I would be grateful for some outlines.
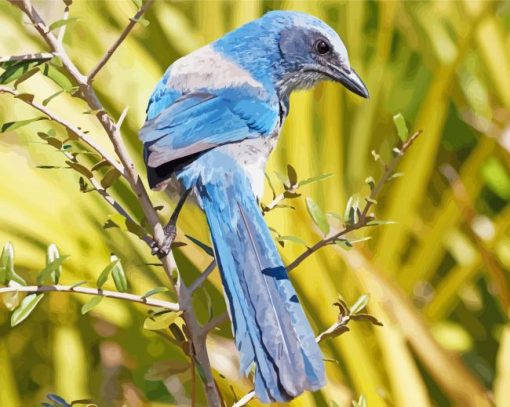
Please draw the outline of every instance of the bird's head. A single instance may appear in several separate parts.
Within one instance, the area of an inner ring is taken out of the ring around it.
[[[281,85],[289,88],[288,91],[303,88],[307,88],[322,80],[332,80],[340,83],[354,93],[365,98],[369,96],[368,90],[362,80],[350,65],[347,50],[339,36],[334,30],[320,19],[302,13],[293,13],[292,25],[282,28],[279,36],[278,43],[285,72],[282,73]]]
[[[350,65],[347,50],[339,36],[332,28],[320,19],[304,13],[289,11],[272,11],[258,19],[230,33],[218,41],[216,45],[227,55],[238,62],[258,79],[264,81],[270,72],[272,81],[282,96],[288,96],[293,90],[298,89],[308,88],[323,80],[332,80],[340,83],[353,92],[365,98],[369,95],[366,86]]]

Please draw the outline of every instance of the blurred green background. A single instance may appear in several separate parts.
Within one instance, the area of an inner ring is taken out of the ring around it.
[[[370,406],[510,406],[510,327],[508,323],[510,243],[510,2],[470,1],[401,2],[397,1],[157,1],[146,16],[149,26],[138,25],[94,82],[100,98],[114,117],[130,106],[123,133],[140,170],[144,172],[137,132],[143,122],[146,103],[155,83],[172,61],[271,9],[302,10],[324,19],[340,33],[349,51],[351,63],[365,81],[372,95],[365,101],[330,83],[293,95],[291,112],[276,150],[271,157],[268,173],[283,172],[290,162],[302,178],[330,172],[335,176],[302,189],[327,211],[342,213],[349,195],[367,195],[366,176],[380,176],[380,166],[372,160],[372,149],[388,160],[397,140],[391,116],[402,111],[411,129],[425,131],[399,166],[406,175],[387,186],[375,210],[379,217],[399,223],[362,231],[374,238],[348,251],[328,246],[291,273],[314,329],[320,333],[338,317],[332,303],[340,293],[350,304],[363,292],[371,295],[369,311],[384,323],[384,328],[361,323],[351,324],[351,331],[321,345],[326,359],[328,385],[317,394],[305,394],[289,404],[297,406],[349,405],[362,394]],[[190,405],[191,372],[187,371],[156,380],[146,373],[158,360],[186,360],[181,351],[153,332],[142,328],[148,309],[107,298],[87,316],[79,315],[84,296],[49,293],[26,322],[10,329],[8,310],[0,304],[0,406],[34,406],[44,400],[47,393],[56,393],[68,399],[92,398],[101,406]],[[121,258],[134,294],[166,283],[162,269],[148,264],[154,262],[143,243],[119,229],[102,229],[112,212],[96,193],[81,194],[76,173],[63,169],[42,169],[37,166],[64,166],[64,157],[37,138],[36,131],[48,131],[52,123],[41,122],[0,135],[0,242],[12,241],[16,250],[16,271],[32,283],[44,264],[46,246],[52,242],[71,258],[64,263],[63,284],[86,279],[92,285],[113,251]],[[85,73],[91,69],[136,11],[132,1],[74,1],[70,16],[81,18],[68,27],[64,43],[74,61]],[[251,388],[249,381],[239,378],[236,353],[227,323],[210,337],[209,348],[218,383],[228,405]],[[11,5],[0,2],[0,56],[47,50],[42,42]],[[190,281],[211,260],[184,236],[184,232],[208,242],[207,227],[197,208],[187,207],[179,220],[179,240],[189,244],[176,255],[185,280]],[[267,222],[282,235],[298,235],[310,245],[320,238],[306,212],[303,197],[290,202],[296,209],[278,209],[267,215]],[[63,93],[47,106],[85,129],[105,147],[109,143],[82,102]],[[203,321],[210,297],[215,315],[226,309],[217,270],[196,297],[196,307]],[[0,123],[38,116],[20,101],[0,95]],[[40,101],[54,93],[58,88],[40,74],[20,84],[20,90],[33,92]],[[118,181],[111,192],[139,219],[142,214],[127,187]],[[63,3],[51,0],[34,2],[48,22],[61,19]],[[454,191],[441,170],[447,163],[460,174]],[[304,247],[288,241],[281,253],[290,262]],[[166,205],[160,213],[167,220],[172,205],[162,193],[153,193],[154,203]],[[198,403],[203,406],[206,398],[200,393]],[[171,293],[158,296],[174,300]]]

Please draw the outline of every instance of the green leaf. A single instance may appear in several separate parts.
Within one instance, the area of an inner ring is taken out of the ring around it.
[[[170,312],[166,312],[159,315],[146,318],[144,322],[144,329],[151,330],[165,330],[181,316],[182,312],[180,311],[172,311]]]
[[[339,246],[343,249],[347,251],[351,250],[353,246],[352,247],[352,243],[345,239],[337,239],[336,241],[335,239],[335,244]]]
[[[15,89],[23,82],[27,80],[41,70],[37,67],[34,67],[21,75],[15,82],[13,86],[14,86]]]
[[[48,118],[44,116],[40,116],[35,118],[17,121],[7,122],[3,124],[0,130],[0,132],[6,132],[7,130],[11,131],[31,123],[38,121],[44,120],[48,120]]]
[[[121,175],[119,171],[115,168],[111,168],[104,176],[101,180],[101,184],[104,189],[106,189],[110,187],[120,176]]]
[[[7,242],[4,246],[2,253],[0,257],[0,284],[7,285],[11,280],[21,285],[26,286],[26,281],[16,273],[14,269],[14,248],[11,242]]]
[[[67,92],[69,92],[73,89],[73,85],[67,76],[60,71],[57,67],[50,63],[45,63],[42,69],[42,73],[56,84],[62,89]]]
[[[77,282],[70,286],[72,287],[69,288],[73,289],[82,285],[86,284],[86,281],[84,280]]]
[[[119,262],[118,258],[117,260],[110,262],[103,270],[99,276],[97,280],[97,287],[100,288],[106,283],[110,274]]]
[[[89,169],[82,165],[78,163],[70,161],[65,161],[65,162],[69,167],[83,175],[87,178],[89,178],[89,179],[93,177],[93,174]]]
[[[264,173],[266,179],[269,186],[271,190],[273,195],[273,200],[276,196],[276,192],[273,185],[271,180],[268,174],[266,173]]]
[[[383,325],[378,319],[373,316],[369,314],[363,313],[359,313],[354,315],[353,316],[352,314],[351,319],[358,321],[365,321],[369,322],[374,325],[380,326],[384,326]]]
[[[53,261],[49,262],[45,268],[40,273],[37,278],[37,284],[43,284],[46,280],[53,284],[58,284],[60,278],[61,270],[61,266],[64,261],[71,256],[66,255],[54,259]]]
[[[399,223],[394,221],[376,220],[372,220],[367,223],[367,226],[372,226],[385,225],[395,224]]]
[[[150,22],[146,19],[140,17],[138,20],[134,20],[139,23],[144,27],[145,27],[149,26]]]
[[[281,182],[286,190],[287,189],[290,187],[290,183],[288,178],[286,177],[288,176],[283,175],[276,171],[274,171],[274,173]]]
[[[111,262],[116,262],[116,264],[112,270],[112,276],[114,283],[116,287],[119,292],[127,292],[127,279],[124,270],[120,261],[115,255],[112,255],[110,259]]]
[[[24,298],[19,307],[12,313],[11,320],[11,326],[13,327],[17,325],[27,318],[30,314],[35,308],[42,298],[43,298],[44,294],[31,294]]]
[[[372,237],[370,236],[366,236],[368,237],[365,237],[353,240],[350,240],[351,245],[358,243],[364,242],[372,239]]]
[[[60,95],[60,94],[64,92],[64,90],[59,90],[51,95],[42,101],[43,106],[47,106],[51,100],[52,100],[56,97]]]
[[[47,134],[43,132],[38,132],[37,135],[43,140],[53,147],[59,150],[62,148],[62,142],[58,139]]]
[[[145,299],[156,294],[169,291],[170,290],[166,287],[154,287],[156,288],[151,289],[141,296],[142,299]]]
[[[306,179],[299,182],[298,186],[300,187],[305,185],[321,181],[332,176],[334,174],[328,173],[326,174],[324,174]]]
[[[50,32],[65,25],[78,21],[81,18],[77,17],[69,17],[66,19],[61,19],[54,22],[50,24],[48,28]]]
[[[285,236],[278,236],[277,240],[280,241],[288,241],[304,245],[306,246],[306,242],[303,241],[300,237],[289,235]]]
[[[298,178],[297,173],[295,169],[292,165],[288,164],[287,167],[287,175],[291,186],[297,185]]]
[[[34,99],[34,95],[33,94],[25,93],[20,93],[15,96],[16,99],[19,99],[29,103],[32,103]]]
[[[19,61],[10,61],[1,65],[6,69],[0,76],[0,84],[7,84],[18,79],[23,75],[44,62],[45,59],[41,60]]]
[[[91,171],[95,171],[99,169],[104,167],[108,167],[111,166],[110,162],[106,160],[102,160],[97,163],[91,168]]]
[[[398,137],[404,142],[407,141],[407,140],[409,136],[409,132],[404,118],[402,114],[400,113],[399,113],[393,116],[393,121],[397,130]]]
[[[94,296],[91,300],[84,304],[81,308],[81,314],[84,315],[94,308],[95,307],[102,301],[103,297],[99,296]]]
[[[308,211],[314,222],[319,228],[324,235],[326,235],[329,233],[330,227],[325,214],[315,202],[309,197],[306,198],[306,203]]]
[[[351,314],[356,314],[365,308],[368,303],[369,299],[370,298],[368,294],[362,294],[358,299],[350,308],[351,312]]]
[[[197,239],[189,235],[184,235],[205,252],[210,256],[214,256],[214,254],[212,248],[210,247],[204,243],[203,243]]]

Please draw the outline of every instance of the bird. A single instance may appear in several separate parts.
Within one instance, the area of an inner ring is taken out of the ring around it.
[[[152,189],[163,190],[180,197],[179,207],[190,193],[206,215],[214,253],[220,272],[236,345],[240,355],[240,368],[244,376],[254,372],[255,395],[261,402],[283,402],[291,400],[305,391],[315,391],[326,385],[322,354],[259,206],[259,201],[263,193],[266,162],[277,141],[290,107],[289,98],[293,91],[309,88],[322,81],[333,80],[364,99],[370,97],[367,88],[350,64],[346,47],[337,33],[321,19],[305,13],[279,10],[269,12],[173,62],[156,85],[148,103],[146,120],[138,135],[142,142],[149,184]],[[165,227],[170,243],[175,237],[175,223]]]

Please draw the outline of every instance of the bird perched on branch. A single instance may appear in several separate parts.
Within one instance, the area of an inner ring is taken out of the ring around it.
[[[273,11],[176,61],[170,66],[156,87],[149,101],[146,122],[140,132],[151,188],[181,191],[181,205],[189,191],[193,192],[208,221],[216,259],[220,270],[237,347],[241,355],[241,371],[246,374],[255,363],[255,393],[262,402],[290,400],[306,390],[315,391],[325,384],[322,355],[268,228],[263,219],[257,200],[263,194],[265,162],[277,142],[280,131],[289,111],[289,97],[292,91],[310,87],[323,80],[334,80],[360,96],[368,98],[368,90],[350,65],[346,48],[337,33],[320,19],[299,12]],[[167,226],[168,244],[159,250],[167,251],[175,233],[174,221]]]

